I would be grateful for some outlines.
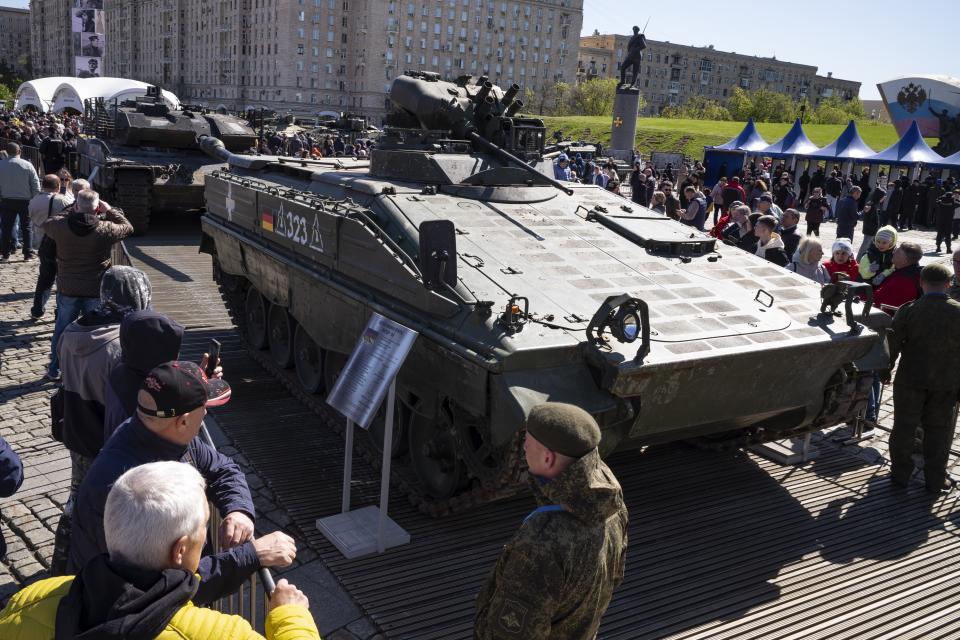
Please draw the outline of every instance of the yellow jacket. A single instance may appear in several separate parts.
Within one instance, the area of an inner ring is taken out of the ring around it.
[[[48,578],[26,587],[14,595],[0,614],[0,637],[4,640],[53,640],[56,615],[59,602],[68,592],[73,581],[73,576]],[[174,616],[156,640],[263,640],[263,636],[254,631],[248,622],[239,616],[225,614],[209,609],[196,607],[189,601]],[[308,610],[296,605],[282,605],[271,611],[266,618],[266,637],[271,640],[320,640],[319,632]]]

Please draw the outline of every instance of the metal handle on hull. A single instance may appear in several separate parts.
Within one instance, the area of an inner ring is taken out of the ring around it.
[[[848,281],[841,281],[842,284],[847,286],[845,301],[845,319],[852,333],[858,333],[861,329],[861,322],[867,319],[873,306],[873,288],[867,283],[856,283]],[[858,297],[864,298],[864,307],[859,320],[855,318],[852,306],[854,301]]]

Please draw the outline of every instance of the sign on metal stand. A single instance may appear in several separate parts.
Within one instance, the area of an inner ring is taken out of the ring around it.
[[[391,466],[393,431],[395,417],[396,377],[418,334],[414,331],[378,314],[373,313],[344,368],[327,398],[327,402],[345,416],[347,421],[341,513],[316,520],[317,528],[349,559],[409,543],[410,535],[387,515]],[[350,511],[354,432],[355,424],[367,430],[386,396],[387,401],[384,431],[382,473],[379,507],[373,505]]]

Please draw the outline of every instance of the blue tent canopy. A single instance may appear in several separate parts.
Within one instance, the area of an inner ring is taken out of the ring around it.
[[[960,151],[957,152],[938,161],[928,163],[929,166],[937,167],[941,168],[960,169]]]
[[[770,145],[763,149],[757,150],[757,154],[768,157],[809,156],[818,151],[817,145],[810,141],[803,130],[799,117],[792,127],[782,139]]]
[[[857,129],[855,121],[851,120],[846,128],[836,140],[818,151],[808,154],[813,158],[861,160],[876,155],[876,152],[863,141]]]
[[[740,151],[753,152],[764,148],[769,145],[760,135],[757,130],[753,119],[750,118],[741,133],[726,143],[716,146],[707,148],[719,151]]]
[[[863,159],[867,162],[881,164],[914,164],[918,163],[931,164],[941,164],[946,160],[930,148],[922,137],[917,121],[913,121],[908,129],[898,142],[870,157]]]

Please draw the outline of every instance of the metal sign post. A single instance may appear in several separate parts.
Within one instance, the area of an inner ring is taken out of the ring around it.
[[[339,410],[347,419],[341,513],[319,519],[315,522],[319,530],[349,559],[409,543],[410,535],[387,516],[388,509],[392,443],[395,415],[396,377],[418,334],[414,331],[375,313],[370,319],[327,399],[328,404]],[[379,507],[373,505],[350,511],[351,498],[352,462],[355,425],[368,429],[385,398],[387,402],[383,448],[382,472]]]

